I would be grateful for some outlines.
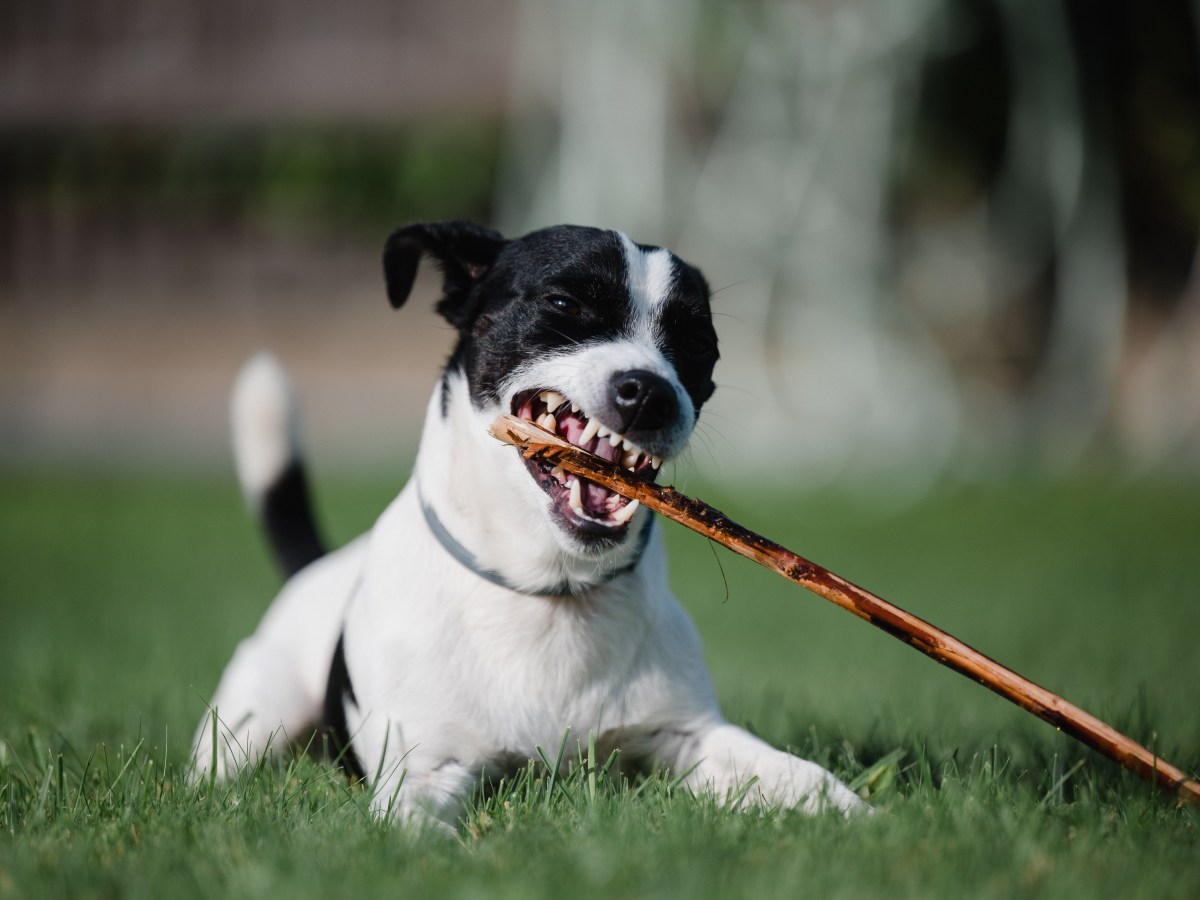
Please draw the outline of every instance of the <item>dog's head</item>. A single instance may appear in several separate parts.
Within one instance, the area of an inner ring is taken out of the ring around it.
[[[389,300],[399,308],[409,295],[423,253],[439,263],[445,284],[437,310],[460,334],[443,383],[443,415],[451,377],[464,377],[472,405],[487,422],[501,413],[513,413],[552,429],[571,442],[653,480],[661,464],[683,450],[703,404],[713,393],[712,373],[718,355],[707,284],[700,272],[665,249],[635,244],[619,232],[574,226],[553,226],[510,241],[492,230],[464,222],[410,224],[393,233],[385,246],[384,267]],[[529,489],[544,492],[546,509],[566,545],[577,552],[599,552],[624,542],[634,510],[625,497],[538,462],[524,461],[514,449],[512,458],[526,469]]]

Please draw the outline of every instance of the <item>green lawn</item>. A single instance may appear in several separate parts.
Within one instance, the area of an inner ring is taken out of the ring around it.
[[[605,781],[585,758],[566,781],[530,775],[479,801],[456,841],[380,826],[366,815],[364,794],[318,763],[298,757],[251,772],[229,787],[189,788],[180,777],[188,736],[235,642],[253,627],[277,585],[259,536],[244,514],[232,478],[31,475],[9,471],[0,485],[0,897],[332,897],[366,892],[405,896],[586,896],[1200,897],[1200,814],[1177,809],[1148,786],[995,696],[826,603],[672,525],[668,529],[675,588],[697,621],[728,716],[767,738],[824,762],[871,794],[881,814],[849,822],[784,813],[736,814],[655,778],[630,784]],[[839,495],[734,494],[690,486],[737,519],[932,622],[1107,720],[1194,773],[1200,765],[1200,596],[1192,578],[1200,558],[1200,484],[1078,480],[954,489],[886,515]],[[394,482],[323,484],[319,500],[333,536],[344,540],[366,526],[399,485]]]

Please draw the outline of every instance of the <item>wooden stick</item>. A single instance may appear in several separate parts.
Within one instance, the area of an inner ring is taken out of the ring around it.
[[[624,495],[762,565],[874,625],[948,667],[976,681],[1122,765],[1176,797],[1178,802],[1200,805],[1200,785],[1187,774],[1087,712],[1003,666],[945,632],[806,559],[726,518],[721,512],[672,488],[645,482],[525,420],[512,416],[501,416],[490,427],[491,434],[501,441],[517,446],[527,458],[535,458],[564,469]]]

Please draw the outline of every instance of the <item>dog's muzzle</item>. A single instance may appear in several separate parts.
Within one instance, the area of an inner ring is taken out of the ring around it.
[[[680,412],[675,392],[668,380],[646,370],[631,370],[615,374],[610,380],[607,408],[593,415],[564,394],[551,388],[520,392],[513,400],[513,412],[591,453],[616,464],[651,482],[655,479],[663,459],[646,450],[630,436],[655,438],[656,433],[674,424]],[[536,460],[526,460],[526,465],[535,482],[550,496],[555,513],[564,529],[583,540],[621,538],[638,507],[638,502],[552,465]],[[619,425],[618,431],[600,423],[600,416]]]

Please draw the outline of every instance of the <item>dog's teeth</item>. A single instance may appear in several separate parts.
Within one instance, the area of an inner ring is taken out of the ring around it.
[[[608,439],[610,446],[617,447],[624,439],[622,435],[621,435],[614,432],[609,434]]]
[[[582,410],[578,403],[572,402],[571,405],[571,409],[572,413],[578,413]]]
[[[557,410],[565,401],[565,397],[557,392],[553,391],[546,391],[541,394],[541,399],[550,411]]]
[[[622,438],[622,449],[627,452],[631,452],[637,449],[635,445],[631,441],[626,438]]]
[[[640,454],[635,451],[631,450],[624,454],[621,461],[622,467],[631,470],[635,469]]]
[[[651,466],[656,470],[660,469],[662,463],[662,459],[657,456],[651,456]]]
[[[611,433],[609,429],[602,424],[598,426],[596,433],[598,437],[603,438],[608,437]]]
[[[582,502],[582,492],[581,483],[578,478],[570,480],[569,495],[569,504],[572,510],[581,515],[584,513]]]
[[[551,475],[559,481],[565,483],[567,480],[567,475],[564,469],[560,466],[555,466],[551,471]]]
[[[546,430],[552,433],[557,433],[557,423],[553,415],[546,413],[538,420],[537,424]]]
[[[584,428],[578,439],[577,444],[582,447],[587,445],[592,439],[598,435],[600,430],[603,426],[595,419],[591,419]]]
[[[640,505],[639,501],[634,499],[619,510],[612,514],[611,521],[622,524],[629,522]]]

